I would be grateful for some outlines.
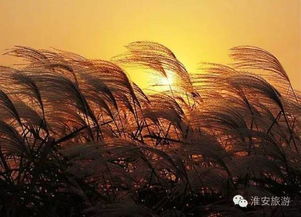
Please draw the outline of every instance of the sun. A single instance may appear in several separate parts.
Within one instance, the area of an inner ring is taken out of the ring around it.
[[[169,70],[165,70],[165,72],[166,76],[162,74],[157,71],[150,70],[146,70],[143,68],[138,68],[140,67],[135,68],[125,67],[127,74],[133,82],[139,86],[143,91],[147,93],[156,92],[164,92],[172,90],[177,89],[176,78],[175,72],[173,72]]]
[[[157,90],[161,92],[168,91],[175,88],[175,79],[174,72],[167,70],[166,71],[166,76],[161,75],[155,76],[154,80],[155,82],[153,86],[156,87]]]
[[[172,79],[171,79],[168,77],[162,77],[159,82],[160,82],[160,85],[165,86],[172,86],[173,84]]]

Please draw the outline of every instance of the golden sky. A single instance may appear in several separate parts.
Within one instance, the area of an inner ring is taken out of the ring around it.
[[[224,63],[230,62],[227,56],[229,48],[239,45],[255,45],[270,51],[279,58],[287,71],[296,89],[301,89],[301,0],[0,0],[0,25],[1,29],[0,44],[0,52],[15,45],[23,45],[38,48],[56,48],[71,51],[90,58],[97,58],[108,59],[124,51],[124,45],[137,40],[149,40],[161,43],[170,48],[192,73],[201,61]],[[143,84],[142,75],[132,73],[131,77],[139,84]],[[0,56],[0,65],[12,64],[12,60],[6,57]]]

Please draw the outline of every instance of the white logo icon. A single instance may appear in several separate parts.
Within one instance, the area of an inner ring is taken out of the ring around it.
[[[248,203],[247,200],[243,199],[239,201],[239,206],[242,207],[247,207]]]
[[[240,195],[236,195],[233,197],[233,201],[235,205],[239,205],[241,207],[247,207],[248,203],[247,200],[246,200]]]

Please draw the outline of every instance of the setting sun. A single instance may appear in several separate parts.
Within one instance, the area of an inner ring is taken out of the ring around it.
[[[176,88],[176,82],[175,77],[173,72],[167,70],[166,75],[167,75],[166,77],[161,75],[150,75],[149,81],[153,81],[154,84],[152,84],[153,88],[153,89],[157,89],[159,91],[169,91],[175,88]]]

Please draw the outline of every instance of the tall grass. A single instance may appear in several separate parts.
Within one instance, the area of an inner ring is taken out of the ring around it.
[[[268,52],[257,47],[243,46],[230,49],[235,64],[229,66],[211,63],[202,64],[203,72],[190,74],[172,52],[164,46],[153,42],[140,41],[127,45],[128,52],[114,58],[112,62],[101,60],[91,60],[70,52],[41,50],[18,46],[6,53],[21,58],[27,63],[18,68],[0,67],[0,215],[9,217],[28,216],[94,216],[117,217],[166,216],[298,216],[300,212],[301,172],[301,141],[301,97],[300,93],[292,88],[289,78],[277,58]],[[146,93],[131,81],[123,69],[125,65],[132,65],[153,70],[158,76],[167,77],[172,73],[175,80],[166,92]],[[252,196],[289,196],[293,202],[289,207],[252,207],[241,209],[232,205],[232,198],[236,193],[248,198]]]

